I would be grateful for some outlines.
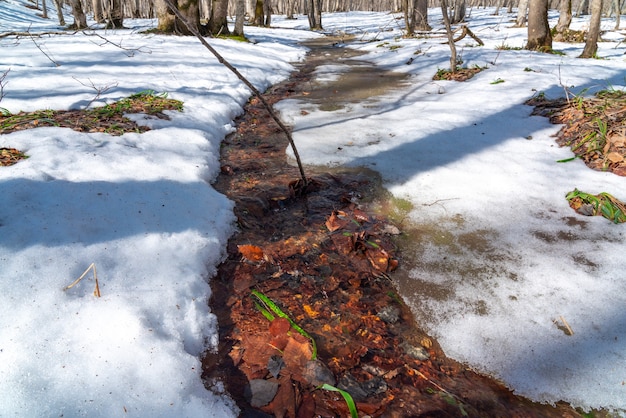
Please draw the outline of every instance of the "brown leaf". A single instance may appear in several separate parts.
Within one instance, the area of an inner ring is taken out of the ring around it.
[[[624,161],[624,156],[621,154],[617,152],[611,152],[606,155],[606,158],[613,163],[618,163]]]
[[[333,211],[331,215],[328,218],[326,222],[326,226],[330,232],[333,232],[344,227],[347,222],[345,219],[340,219],[338,211]]]
[[[283,359],[286,365],[292,372],[299,373],[301,372],[301,370],[312,357],[312,347],[309,339],[298,334],[294,334],[288,341],[283,353]]]
[[[291,325],[288,319],[279,317],[270,322],[269,327],[270,335],[274,337],[281,334],[285,334],[291,329]]]
[[[260,247],[252,245],[238,245],[238,250],[247,261],[252,262],[259,262],[263,261],[264,257],[264,252]]]

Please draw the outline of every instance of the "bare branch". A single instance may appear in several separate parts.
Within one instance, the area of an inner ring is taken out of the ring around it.
[[[5,87],[7,83],[6,78],[8,74],[10,71],[10,69],[8,69],[1,74],[0,75],[0,102],[1,102],[5,95],[4,91],[4,87]]]
[[[218,62],[227,67],[232,72],[246,85],[263,105],[269,114],[286,136],[294,153],[301,176],[302,187],[305,190],[308,184],[301,161],[300,157],[291,134],[287,128],[278,117],[275,113],[272,108],[255,86],[248,80],[233,66],[220,55],[206,40],[193,25],[189,23],[187,19],[183,16],[171,0],[163,0],[170,10],[187,28],[193,35],[197,37],[202,44],[217,58]]]
[[[106,92],[113,88],[118,86],[118,81],[107,85],[101,86],[96,86],[91,79],[88,79],[89,83],[88,85],[75,77],[71,77],[73,78],[82,85],[86,87],[91,87],[96,91],[96,95],[94,97],[84,108],[88,108],[91,104],[97,100]]]

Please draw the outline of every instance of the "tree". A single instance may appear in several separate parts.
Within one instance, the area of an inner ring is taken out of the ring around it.
[[[245,4],[245,0],[235,0],[235,22],[234,26],[233,35],[244,37],[244,29],[245,11],[246,7]]]
[[[123,19],[124,17],[122,0],[108,0],[106,4],[107,4],[107,14],[108,20],[106,26],[108,28],[116,29],[123,28]]]
[[[429,31],[431,28],[428,23],[427,13],[428,9],[428,0],[403,0],[403,6],[406,30],[408,36],[412,36],[417,31]]]
[[[157,30],[167,33],[176,33],[186,35],[190,35],[193,33],[169,10],[168,3],[169,3],[180,12],[180,13],[196,30],[200,31],[200,21],[198,0],[157,0],[156,8],[158,21],[157,26]]]
[[[323,30],[322,23],[322,14],[321,16],[322,8],[322,0],[307,0],[308,8],[308,18],[311,31],[312,30]]]
[[[520,28],[525,26],[526,25],[527,17],[528,6],[529,0],[520,0],[518,7],[518,13],[515,26]]]
[[[568,30],[572,20],[572,0],[561,0],[559,7],[559,19],[557,25],[555,29],[555,33],[560,37]]]
[[[597,42],[599,37],[601,17],[603,4],[603,0],[592,0],[591,7],[591,15],[589,31],[587,35],[585,46],[580,58],[590,58],[595,57],[597,50]]]
[[[211,15],[208,24],[208,32],[213,35],[217,35],[220,34],[225,35],[230,33],[228,26],[227,18],[228,12],[228,0],[212,0],[211,5]]]
[[[453,24],[460,23],[464,21],[466,12],[466,0],[452,0],[452,9],[453,13],[451,13],[450,18],[450,23]]]
[[[545,52],[552,50],[552,39],[548,22],[548,0],[529,0],[528,27],[528,40],[526,48],[530,50],[539,50]]]
[[[74,23],[70,26],[75,29],[83,29],[87,28],[86,16],[83,10],[82,5],[80,0],[69,0],[72,8],[72,12],[74,19]]]
[[[59,23],[60,26],[65,26],[66,23],[64,18],[63,11],[63,5],[62,0],[54,0],[56,7],[57,12],[57,16]]]
[[[265,11],[264,0],[256,0],[255,4],[254,25],[259,26],[263,26],[265,19]]]
[[[452,30],[449,19],[448,10],[447,0],[441,0],[441,7],[444,25],[445,27],[449,46],[451,51],[450,64],[450,72],[455,73],[457,69],[457,53]]]
[[[97,23],[105,23],[103,8],[102,0],[92,0],[92,7],[93,11],[94,19]]]

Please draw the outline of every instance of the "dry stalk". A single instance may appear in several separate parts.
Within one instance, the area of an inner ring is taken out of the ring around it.
[[[63,291],[65,291],[71,288],[81,281],[87,274],[89,271],[93,269],[93,273],[95,281],[95,286],[94,293],[93,291],[94,296],[99,297],[101,296],[100,292],[95,263],[91,263],[89,267],[83,272],[81,276],[72,283],[63,289]]]

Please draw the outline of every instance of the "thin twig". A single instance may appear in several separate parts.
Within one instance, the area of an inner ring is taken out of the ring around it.
[[[29,36],[31,40],[40,51],[56,66],[60,66],[61,65],[57,62],[45,52],[39,44],[35,41],[34,36],[30,35],[30,31],[29,33]]]
[[[291,134],[287,128],[274,112],[272,108],[255,86],[249,81],[233,66],[220,55],[205,39],[199,32],[196,27],[191,24],[180,12],[171,0],[164,0],[170,10],[187,28],[217,59],[219,63],[227,67],[232,72],[246,85],[259,100],[279,127],[285,134],[294,153],[304,187],[308,184],[301,161],[300,157]]]

